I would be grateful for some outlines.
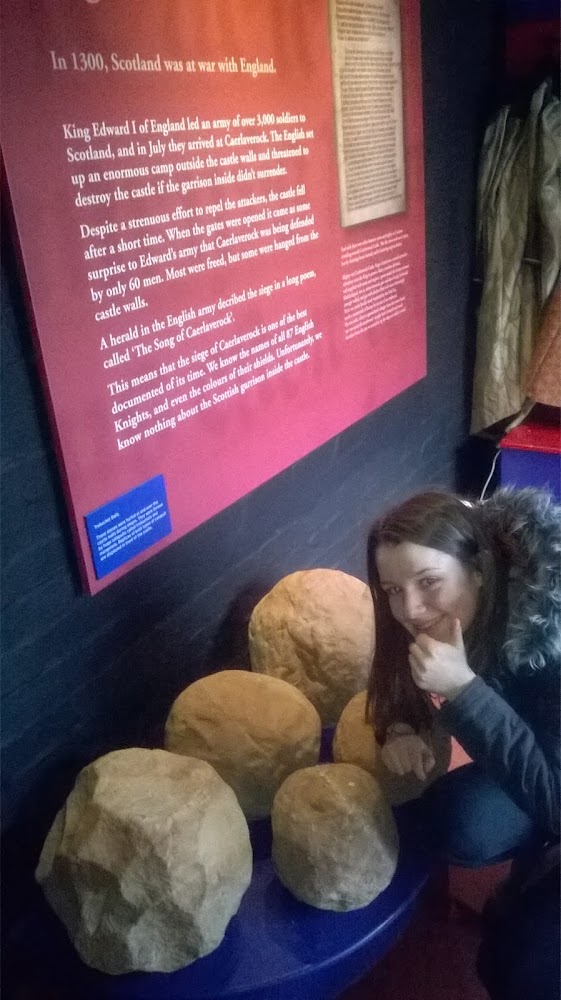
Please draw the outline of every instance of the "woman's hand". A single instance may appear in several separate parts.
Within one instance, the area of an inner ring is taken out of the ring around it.
[[[456,618],[450,618],[449,642],[444,642],[436,640],[425,634],[419,634],[409,650],[409,662],[413,679],[418,688],[451,700],[459,694],[476,676],[467,663],[460,621]]]
[[[390,737],[381,749],[381,759],[389,771],[399,776],[403,776],[413,772],[419,780],[425,781],[428,775],[435,765],[435,759],[433,753],[421,737],[414,733]]]

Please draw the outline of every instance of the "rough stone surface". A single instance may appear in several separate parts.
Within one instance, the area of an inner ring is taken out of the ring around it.
[[[448,770],[451,756],[451,737],[441,728],[435,718],[435,725],[432,731],[424,731],[421,735],[434,754],[436,763],[426,780],[422,782],[413,773],[401,777],[393,774],[387,769],[381,759],[379,746],[375,739],[373,728],[365,719],[366,692],[361,692],[352,698],[343,711],[336,729],[333,742],[333,757],[335,761],[354,764],[371,773],[379,783],[391,804],[397,805],[420,796],[429,784]]]
[[[352,910],[369,904],[389,885],[396,868],[398,853],[398,834],[391,810],[377,782],[364,770],[349,764],[325,764],[299,771],[286,780],[275,798],[272,814],[273,842],[273,858],[280,880],[300,900],[319,908],[340,911]]]
[[[254,609],[249,625],[249,645],[252,670],[282,678],[300,689],[317,708],[324,726],[335,725],[344,707],[353,695],[366,687],[374,649],[374,610],[369,588],[359,579],[337,570],[313,569],[294,573],[280,580]]]
[[[233,789],[246,816],[251,820],[270,815],[274,795],[284,780],[297,769],[318,763],[322,725],[318,713],[305,696],[291,685],[280,679],[238,670],[227,670],[200,679],[185,689],[174,702],[166,724],[166,747],[171,751],[207,760]]]
[[[233,792],[207,763],[157,750],[133,748],[106,754],[81,771],[65,805],[58,814],[45,841],[36,874],[47,899],[64,924],[83,962],[105,973],[118,974],[134,971],[173,972],[218,947],[251,879],[252,855],[247,824]]]

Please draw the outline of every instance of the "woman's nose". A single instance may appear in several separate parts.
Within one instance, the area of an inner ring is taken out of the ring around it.
[[[404,610],[405,620],[414,621],[422,615],[425,609],[425,607],[422,595],[417,590],[413,590],[404,594]]]

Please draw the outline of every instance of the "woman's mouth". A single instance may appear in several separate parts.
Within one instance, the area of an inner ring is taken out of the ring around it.
[[[412,626],[415,635],[424,634],[430,635],[432,631],[440,625],[443,618],[439,617],[429,622],[419,623],[413,623]]]

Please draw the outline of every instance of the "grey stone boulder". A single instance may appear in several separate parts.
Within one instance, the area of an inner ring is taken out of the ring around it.
[[[226,670],[202,678],[186,688],[174,702],[167,720],[165,743],[169,751],[207,760],[235,792],[246,817],[251,820],[269,816],[275,794],[286,777],[299,768],[315,764],[319,759],[321,724],[317,711],[300,691],[281,679],[239,670]]]
[[[57,815],[44,844],[35,875],[48,901],[65,926],[73,943],[84,962],[103,973],[174,972],[218,947],[252,877],[252,854],[247,823],[232,790],[207,763],[158,750],[132,748],[108,753],[82,770],[63,808]]]
[[[399,844],[397,830],[391,809],[377,783],[367,772],[351,764],[323,764],[296,772],[284,782],[275,798],[272,814],[273,844],[273,859],[280,880],[299,900],[321,909],[345,911],[363,907],[372,902],[389,884],[396,869]]]
[[[328,569],[312,569],[295,572],[281,579],[253,610],[249,625],[249,647],[252,670],[280,678],[296,686],[314,705],[326,727],[335,725],[344,707],[352,696],[366,687],[374,652],[375,628],[373,603],[368,586],[359,579],[338,570]]]

